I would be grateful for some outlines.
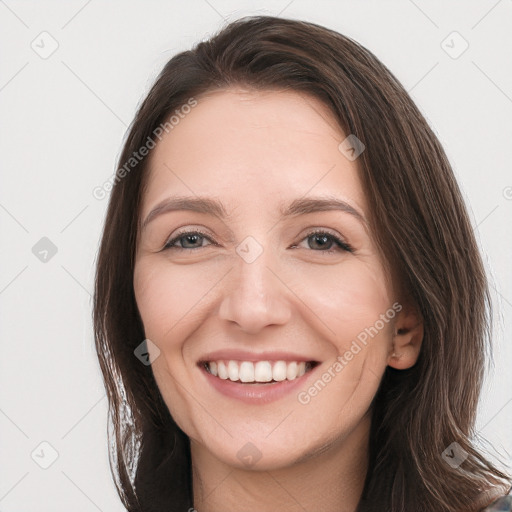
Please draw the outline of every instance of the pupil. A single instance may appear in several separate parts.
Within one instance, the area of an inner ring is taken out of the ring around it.
[[[187,242],[191,240],[193,240],[195,239],[196,243],[198,238],[199,238],[199,235],[189,235],[185,237],[185,238]],[[194,242],[195,241],[192,241],[192,245]]]
[[[324,247],[329,241],[329,237],[325,235],[314,235],[315,242],[316,241],[321,240],[320,244],[319,245],[320,247]]]

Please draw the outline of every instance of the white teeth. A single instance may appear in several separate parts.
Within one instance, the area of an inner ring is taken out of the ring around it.
[[[272,367],[269,361],[260,361],[256,363],[254,373],[256,382],[270,382],[272,379]]]
[[[239,376],[238,365],[235,361],[229,361],[228,364],[228,375],[230,380],[235,381],[239,380]]]
[[[297,364],[296,362],[292,362],[287,365],[287,378],[288,380],[292,380],[296,378],[297,374]]]
[[[251,362],[243,362],[240,364],[239,375],[240,381],[245,382],[254,382],[255,378],[255,373],[254,364]]]
[[[255,363],[248,361],[241,361],[230,360],[228,361],[212,361],[207,363],[207,369],[213,375],[225,380],[240,381],[244,383],[277,381],[292,380],[305,374],[307,369],[311,368],[310,364],[304,361],[296,362],[277,361],[273,363],[269,361],[259,361]]]
[[[278,381],[282,381],[286,379],[287,373],[287,369],[286,362],[284,361],[277,361],[274,365],[272,372],[273,378],[273,380]]]
[[[218,377],[224,380],[226,380],[228,377],[228,372],[224,363],[225,362],[219,361],[217,364],[218,373]]]

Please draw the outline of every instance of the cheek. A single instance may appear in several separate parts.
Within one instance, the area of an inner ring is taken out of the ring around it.
[[[318,315],[329,330],[331,339],[335,337],[345,343],[356,336],[365,329],[374,325],[391,306],[393,302],[387,289],[382,268],[376,260],[368,260],[364,261],[354,258],[338,265],[330,266],[318,266],[309,268],[303,272],[299,273],[293,288],[305,303]]]
[[[392,306],[392,301],[387,289],[382,269],[376,261],[355,260],[338,267],[320,267],[303,274],[297,284],[301,282],[300,295],[304,302],[318,315],[329,330],[324,331],[333,349],[332,354],[315,384],[300,396],[300,403],[312,403],[317,411],[328,410],[332,411],[332,428],[338,428],[340,424],[347,425],[364,414],[376,393],[387,364],[387,355],[392,338],[393,320],[396,313]]]
[[[361,414],[366,410],[374,396],[386,367],[389,347],[391,343],[395,312],[392,308],[392,301],[387,289],[383,271],[377,259],[369,259],[363,260],[354,258],[338,266],[319,266],[302,273],[294,286],[300,287],[298,295],[322,321],[322,332],[330,343],[332,356],[319,379],[327,383],[329,390],[319,398],[316,405],[320,410],[324,407],[334,407],[342,417],[349,410],[356,414]],[[309,390],[304,399],[310,400]]]
[[[146,257],[137,262],[134,273],[134,288],[136,301],[144,326],[146,336],[158,344],[164,340],[180,339],[176,332],[182,330],[184,326],[190,323],[200,313],[202,301],[218,280],[213,272],[205,266],[197,265],[173,265],[161,258],[154,258]],[[171,331],[175,331],[172,336],[167,336]]]

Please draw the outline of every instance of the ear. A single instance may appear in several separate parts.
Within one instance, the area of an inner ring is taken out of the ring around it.
[[[405,306],[398,312],[395,322],[395,329],[393,337],[393,341],[388,359],[388,365],[396,369],[402,370],[414,366],[417,360],[419,355],[424,334],[424,322],[421,314],[415,306],[410,304]]]

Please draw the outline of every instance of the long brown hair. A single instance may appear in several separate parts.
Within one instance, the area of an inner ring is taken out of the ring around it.
[[[358,160],[361,181],[370,207],[369,218],[373,235],[392,274],[418,307],[424,320],[424,337],[418,362],[410,369],[398,371],[388,367],[373,402],[369,469],[358,511],[474,511],[483,491],[510,483],[509,478],[475,449],[475,418],[491,337],[491,302],[485,272],[465,206],[449,162],[436,136],[401,84],[373,54],[352,39],[313,23],[256,15],[232,22],[210,39],[170,59],[139,108],[126,137],[109,203],[98,257],[94,301],[94,323],[97,353],[109,400],[109,431],[111,467],[120,497],[129,511],[160,512],[193,507],[189,440],[170,415],[154,379],[150,365],[143,364],[133,353],[146,336],[134,297],[133,272],[141,202],[147,174],[147,158],[143,158],[129,169],[119,170],[181,106],[207,92],[239,85],[258,90],[295,90],[315,96],[332,110],[345,134],[354,134],[367,147]],[[454,442],[468,455],[459,468],[450,467],[441,454]]]

